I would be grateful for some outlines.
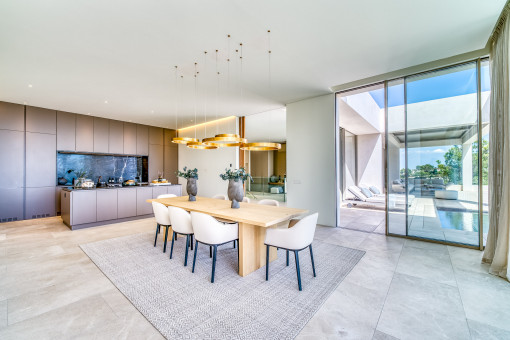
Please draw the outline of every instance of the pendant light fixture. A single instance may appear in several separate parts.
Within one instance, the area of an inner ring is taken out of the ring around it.
[[[215,137],[205,138],[201,141],[205,144],[218,147],[237,147],[242,145],[248,141],[244,138],[242,138],[237,134],[216,134]],[[229,71],[230,69],[230,33],[227,37],[227,57],[228,79],[229,84],[230,73]],[[216,69],[217,67],[217,54],[218,50],[216,50]],[[242,64],[242,55],[241,57],[241,66]],[[219,73],[217,70],[217,74],[219,77]],[[242,50],[242,42],[241,45],[241,52]],[[234,128],[235,131],[235,125]]]
[[[277,143],[267,142],[257,142],[253,143],[244,143],[240,148],[241,150],[252,151],[273,151],[281,149],[281,144]],[[269,88],[271,88],[271,60],[270,37],[270,30],[267,31],[268,35],[268,76]]]
[[[219,148],[217,146],[209,145],[203,143],[196,139],[196,133],[197,127],[196,129],[197,121],[197,102],[198,98],[197,91],[197,81],[199,72],[197,72],[197,63],[195,63],[195,76],[194,74],[195,80],[195,110],[194,108],[195,114],[195,141],[188,142],[187,145],[188,148],[197,149],[201,149],[205,150],[210,149],[215,149]],[[205,54],[207,53],[206,51]]]
[[[189,137],[175,137],[172,139],[172,143],[181,144],[187,145],[190,142],[198,142],[198,139]],[[183,77],[181,74],[181,96],[180,94],[181,99],[181,103],[182,105],[183,97]],[[177,66],[175,66],[175,89],[177,89]],[[177,122],[177,109],[175,113],[176,121],[176,132],[178,135]]]

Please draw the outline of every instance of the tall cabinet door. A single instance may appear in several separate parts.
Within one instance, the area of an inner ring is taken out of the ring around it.
[[[0,153],[1,157],[0,176],[0,188],[20,188],[24,186],[24,148],[25,150],[24,132],[20,131],[4,130],[0,130]]]
[[[109,153],[120,154],[124,154],[124,126],[123,122],[119,121],[111,120],[109,122]]]
[[[137,125],[137,141],[136,154],[138,155],[142,155],[147,156],[149,153],[149,127],[147,126],[141,125]]]
[[[76,151],[80,152],[94,152],[94,121],[93,117],[80,115],[76,115]]]
[[[55,187],[56,183],[56,135],[26,132],[26,187],[41,187],[50,186]],[[52,199],[54,194],[52,193]]]
[[[94,117],[94,152],[103,153],[109,153],[109,120],[102,118]]]
[[[163,163],[163,145],[149,145],[149,181],[151,181],[158,178],[158,173],[162,173],[164,164]]]
[[[57,150],[68,151],[76,151],[76,115],[72,113],[57,111]]]
[[[42,108],[27,106],[26,109],[26,132],[34,132],[50,134],[56,135],[56,111]]]
[[[123,153],[129,155],[133,155],[137,154],[137,125],[132,123],[124,123],[123,130]]]

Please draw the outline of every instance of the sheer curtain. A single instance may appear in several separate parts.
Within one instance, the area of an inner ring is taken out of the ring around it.
[[[500,276],[510,280],[509,262],[510,258],[510,149],[510,84],[509,71],[510,25],[509,12],[506,11],[504,22],[497,37],[493,43],[491,51],[491,75],[492,89],[490,101],[490,129],[489,178],[489,184],[491,208],[489,214],[489,229],[487,243],[483,256],[483,261],[491,264],[489,273]]]

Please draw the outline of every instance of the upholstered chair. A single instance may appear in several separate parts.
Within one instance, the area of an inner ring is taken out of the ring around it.
[[[271,199],[264,199],[258,202],[258,204],[264,205],[275,206],[279,206],[279,202],[275,200]]]
[[[184,266],[187,266],[188,254],[188,249],[191,244],[191,249],[193,250],[192,246],[193,240],[193,229],[191,221],[191,217],[189,213],[183,209],[177,207],[173,207],[169,206],[168,211],[170,218],[172,222],[172,232],[173,230],[172,238],[171,249],[169,258],[172,259],[174,243],[175,238],[178,234],[186,236],[186,244]]]
[[[212,197],[214,199],[227,200],[227,197],[225,195],[219,194]]]
[[[154,246],[155,247],[157,243],[157,238],[160,231],[161,226],[166,227],[165,234],[163,252],[166,252],[167,239],[168,235],[168,230],[171,225],[171,221],[166,206],[160,203],[156,202],[152,202],[153,211],[156,219],[157,225],[155,237]]]

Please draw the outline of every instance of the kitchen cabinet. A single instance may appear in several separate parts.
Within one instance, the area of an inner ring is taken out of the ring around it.
[[[0,154],[2,158],[0,169],[0,188],[20,188],[24,186],[24,172],[25,135],[23,131],[4,130],[0,130]]]
[[[146,200],[151,199],[152,199],[152,187],[140,187],[136,188],[136,213],[138,216],[143,215],[151,214],[153,213],[152,208],[152,204],[147,202]]]
[[[118,154],[124,154],[124,145],[123,122],[114,120],[109,120],[109,153]]]
[[[37,107],[26,106],[26,131],[29,132],[45,133],[50,134],[56,134],[56,111]]]
[[[136,144],[137,142],[136,153],[138,155],[142,155],[147,156],[149,153],[149,130],[148,126],[141,125],[137,125],[137,133]]]
[[[94,152],[94,118],[89,116],[76,115],[76,152]]]
[[[46,217],[55,216],[55,186],[48,186],[50,187],[27,188],[25,190],[25,219],[43,218]]]
[[[182,196],[182,185],[173,185],[166,187],[168,188],[167,193],[169,194],[173,194],[177,196]]]
[[[25,131],[25,114],[24,116],[25,109],[23,105],[16,104],[5,102],[0,102],[0,129],[12,130],[19,131]]]
[[[168,192],[167,188],[169,187],[167,186],[153,186],[152,189],[153,190],[152,194],[152,198],[156,198],[160,195],[167,194]]]
[[[72,113],[57,111],[57,124],[56,128],[57,136],[57,150],[66,151],[76,151],[76,115]]]
[[[71,192],[64,190],[63,189],[60,193],[60,202],[61,217],[65,224],[69,226],[71,226],[71,205],[72,207],[71,198]]]
[[[24,218],[23,208],[24,204],[24,188],[4,188],[0,187],[0,222],[6,222],[19,220],[23,220]]]
[[[117,212],[118,218],[123,218],[132,217],[137,215],[137,188],[124,188],[115,190],[118,196],[117,205],[118,209]]]
[[[164,137],[163,128],[157,127],[151,127],[153,126],[149,127],[149,145],[153,144],[162,145],[163,145],[163,141]]]
[[[133,155],[137,154],[137,125],[132,123],[123,123],[123,153],[129,155]]]
[[[117,213],[118,208],[117,203],[118,195],[116,189],[97,189],[97,221],[103,221],[117,219],[118,214]]]
[[[109,153],[109,123],[108,119],[96,117],[94,117],[94,132],[93,136],[94,144],[94,152],[99,153]]]
[[[163,173],[163,166],[164,168],[163,159],[163,145],[149,145],[149,156],[148,160],[149,164],[148,174],[149,178],[149,181],[151,181],[158,178],[158,173]]]
[[[61,186],[57,186],[56,188],[55,186],[55,214],[57,215],[61,214],[61,196],[62,188]]]
[[[56,183],[56,135],[26,132],[26,187],[47,187],[51,186],[55,187]]]
[[[96,222],[96,213],[97,207],[96,194],[96,190],[76,190],[72,192],[71,218],[71,222],[73,226],[87,223],[91,223]]]
[[[165,129],[164,137],[163,156],[163,168],[164,176],[169,182],[173,183],[177,183],[177,178],[176,173],[178,169],[178,162],[177,164],[178,156],[178,144],[172,143],[171,141],[174,136],[175,138],[175,130],[171,130]]]

